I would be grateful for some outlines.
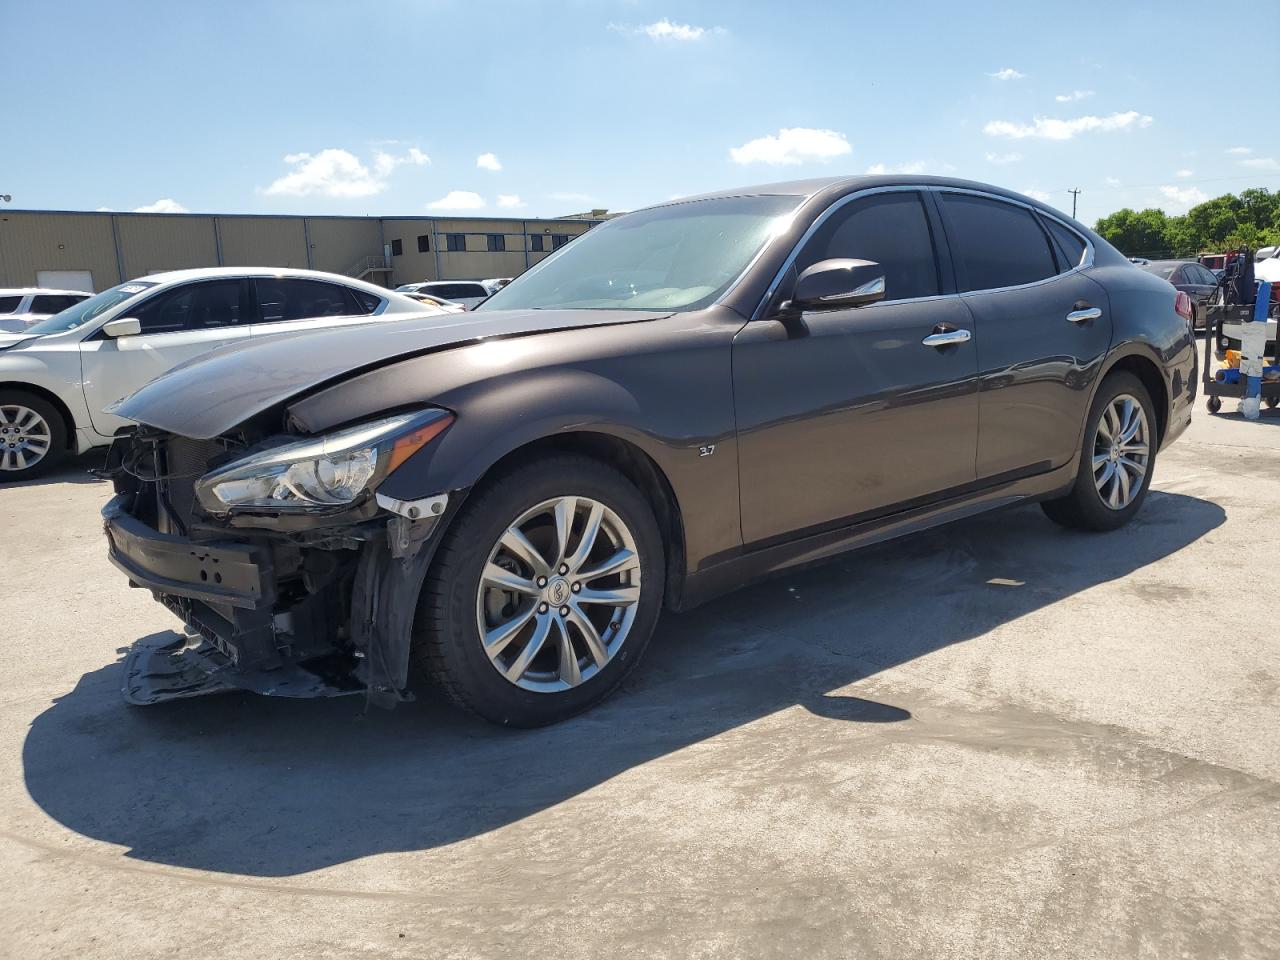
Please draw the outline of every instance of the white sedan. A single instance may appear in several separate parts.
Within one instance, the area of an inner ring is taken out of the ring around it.
[[[108,289],[19,332],[0,335],[0,482],[29,478],[49,469],[62,456],[109,444],[115,431],[129,422],[106,412],[105,408],[176,365],[219,346],[252,337],[374,322],[445,312],[357,279],[312,271],[263,268],[220,268],[188,270],[152,275]]]
[[[45,288],[13,288],[0,290],[0,332],[21,332],[33,325],[92,296],[92,294],[81,291]]]

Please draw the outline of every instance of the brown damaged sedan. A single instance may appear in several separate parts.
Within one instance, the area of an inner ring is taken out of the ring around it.
[[[182,642],[136,648],[126,662],[125,697],[139,704],[236,688],[289,697],[359,693],[390,706],[427,678],[457,704],[500,724],[531,726],[560,720],[600,702],[637,664],[664,609],[680,610],[782,569],[998,507],[1035,500],[1060,524],[1102,532],[1120,527],[1142,506],[1159,451],[1189,425],[1196,380],[1192,332],[1183,300],[1079,223],[1033,200],[991,186],[940,178],[859,177],[763,186],[668,203],[601,224],[498,292],[474,313],[288,335],[220,351],[164,375],[115,408],[138,426],[116,440],[107,465],[118,493],[103,511],[111,558],[134,586],[148,589],[188,626]]]

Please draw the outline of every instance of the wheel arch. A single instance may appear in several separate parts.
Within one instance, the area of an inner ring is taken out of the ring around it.
[[[1147,390],[1155,407],[1157,436],[1157,450],[1163,442],[1167,432],[1170,414],[1171,391],[1159,362],[1138,344],[1133,344],[1110,357],[1097,380],[1093,392],[1095,397],[1105,379],[1115,371],[1127,372],[1137,377]]]
[[[667,606],[678,607],[683,593],[686,565],[684,520],[679,501],[671,482],[659,464],[639,445],[618,435],[592,430],[569,430],[529,440],[514,447],[495,459],[478,477],[476,485],[489,482],[520,466],[543,457],[568,453],[581,455],[608,465],[626,477],[640,492],[652,509],[664,541],[665,553]]]
[[[53,392],[45,388],[24,381],[0,381],[0,392],[12,391],[29,393],[49,403],[57,411],[63,422],[65,433],[64,437],[66,450],[73,452],[77,449],[77,426],[73,415],[65,403]]]

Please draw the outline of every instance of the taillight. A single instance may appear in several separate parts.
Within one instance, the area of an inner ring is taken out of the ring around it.
[[[1175,311],[1182,317],[1190,323],[1193,317],[1192,302],[1190,296],[1186,293],[1182,291],[1177,291],[1175,299]]]

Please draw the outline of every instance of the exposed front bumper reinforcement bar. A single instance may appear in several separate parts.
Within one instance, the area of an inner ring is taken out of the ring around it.
[[[125,700],[134,705],[145,706],[167,701],[235,691],[253,692],[260,695],[294,698],[332,697],[364,693],[363,687],[335,686],[302,667],[288,664],[273,670],[246,670],[234,668],[226,657],[212,644],[198,636],[161,635],[137,642],[126,655],[121,689]]]

